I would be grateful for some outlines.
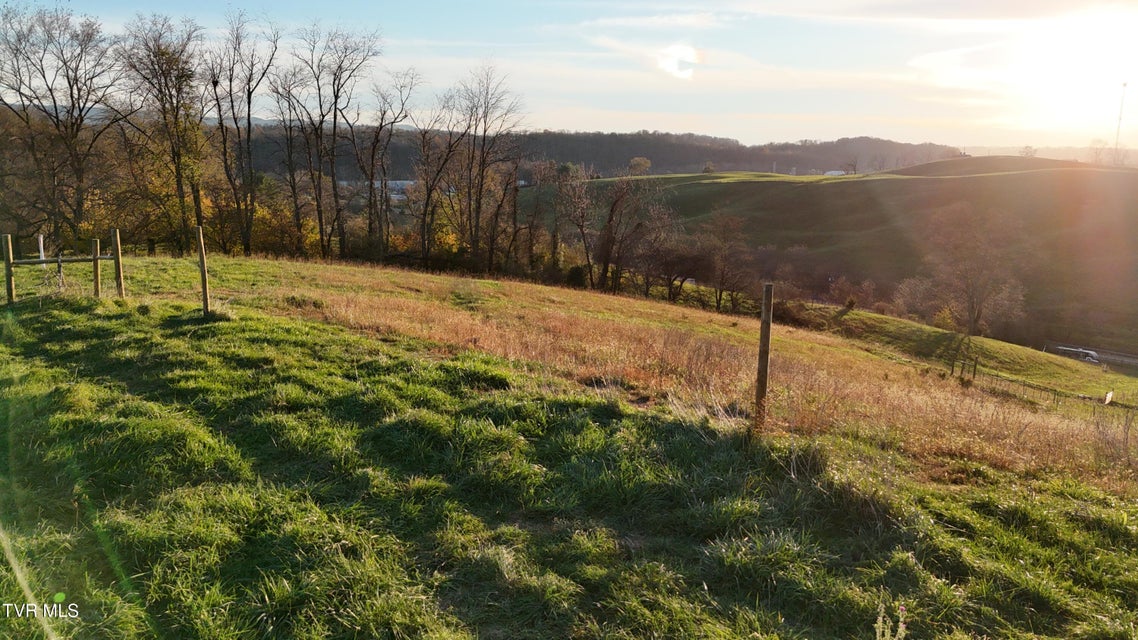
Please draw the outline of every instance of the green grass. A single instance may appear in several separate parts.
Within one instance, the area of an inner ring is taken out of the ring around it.
[[[846,315],[833,327],[840,334],[887,347],[900,353],[923,361],[943,363],[950,362],[956,354],[969,360],[977,359],[979,370],[1059,391],[1066,394],[1102,397],[1106,391],[1114,390],[1119,398],[1138,398],[1138,378],[1102,367],[996,340],[980,337],[966,338],[961,334],[947,331],[912,321],[854,310]]]
[[[515,363],[389,333],[373,339],[330,325],[270,315],[282,299],[261,289],[292,287],[292,307],[314,308],[322,298],[316,275],[352,268],[224,259],[216,263],[217,291],[236,291],[218,318],[204,320],[192,303],[149,296],[123,303],[66,297],[23,300],[0,322],[0,519],[17,568],[40,603],[61,592],[81,610],[79,619],[46,620],[58,638],[558,638],[733,637],[826,638],[871,637],[882,603],[890,613],[905,605],[911,637],[1132,638],[1138,629],[1138,504],[1045,471],[1018,476],[964,460],[950,462],[947,485],[927,482],[894,441],[857,435],[773,436],[744,448],[740,430],[600,396],[570,380],[532,376]],[[194,270],[155,260],[130,271],[133,295],[192,290]],[[440,288],[461,309],[501,305],[495,282],[453,287],[440,278]],[[11,564],[0,572],[0,602],[26,602]],[[17,638],[48,637],[38,623],[12,617],[1,630]],[[440,277],[401,278],[399,272],[373,271],[368,276],[420,288]]]

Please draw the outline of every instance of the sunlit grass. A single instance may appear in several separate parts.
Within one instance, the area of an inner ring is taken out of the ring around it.
[[[746,448],[757,323],[653,302],[567,290],[362,267],[216,259],[213,285],[225,319],[202,320],[192,301],[197,273],[191,260],[136,260],[129,263],[130,301],[94,303],[82,298],[26,300],[0,326],[0,514],[36,593],[66,592],[84,607],[84,618],[59,624],[60,637],[317,638],[380,637],[869,637],[880,608],[906,607],[912,637],[1126,637],[1135,630],[1138,521],[1126,460],[1093,423],[962,385],[899,344],[777,327],[769,434]],[[0,600],[23,601],[12,576],[0,570]],[[26,624],[18,637],[43,637]]]
[[[635,404],[663,407],[688,418],[709,417],[741,429],[751,414],[759,323],[753,318],[728,316],[653,301],[507,281],[493,281],[399,270],[283,261],[251,261],[220,258],[213,261],[213,295],[224,306],[257,308],[340,325],[375,336],[419,340],[442,358],[471,350],[504,358],[560,389],[564,383],[585,386],[601,397],[617,397]],[[961,337],[916,323],[854,311],[834,327],[840,335],[859,337],[861,343],[833,334],[775,326],[770,428],[811,435],[831,432],[866,433],[900,442],[908,453],[940,470],[944,458],[964,458],[1019,471],[1063,469],[1116,488],[1128,484],[1129,470],[1114,463],[1138,458],[1138,445],[1123,440],[1124,423],[1095,417],[1068,395],[1060,407],[1006,398],[961,386],[940,367]],[[1138,392],[1138,380],[1074,361],[987,339],[975,339],[969,347],[983,370],[1070,393],[1100,397],[1113,388],[1120,397]],[[192,297],[197,275],[192,260],[138,259],[130,279],[131,291],[166,297]],[[80,288],[81,276],[67,279]]]
[[[215,294],[234,306],[253,306],[333,323],[378,336],[409,337],[426,341],[442,355],[476,350],[507,359],[544,378],[580,383],[635,403],[667,406],[682,416],[708,416],[742,425],[750,416],[759,325],[755,318],[733,317],[651,301],[515,282],[501,282],[387,269],[280,262],[215,261]],[[966,388],[944,375],[936,346],[956,338],[924,325],[856,312],[839,328],[844,333],[861,336],[866,342],[854,342],[837,335],[775,326],[772,390],[773,427],[812,435],[836,429],[881,433],[903,442],[911,454],[934,461],[942,456],[965,456],[1005,468],[1028,469],[1062,468],[1091,478],[1116,475],[1117,468],[1106,462],[1126,456],[1088,420]],[[1130,392],[1138,387],[1135,380],[1062,358],[988,340],[977,340],[974,348],[985,368],[1071,393]],[[141,270],[142,287],[174,289],[175,272],[193,288],[188,262],[175,269],[167,260]]]

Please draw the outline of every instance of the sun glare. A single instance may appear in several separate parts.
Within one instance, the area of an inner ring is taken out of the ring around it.
[[[1113,131],[1117,119],[1124,82],[1138,79],[1134,72],[1138,57],[1138,9],[1118,7],[1089,10],[1031,23],[1008,43],[1004,63],[995,80],[1002,81],[1013,104],[1011,119],[1026,129],[1056,129],[1098,135]]]

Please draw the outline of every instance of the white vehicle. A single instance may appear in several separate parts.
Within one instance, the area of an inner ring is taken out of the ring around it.
[[[1068,347],[1054,347],[1057,354],[1094,364],[1099,364],[1099,357],[1097,352],[1088,349]]]

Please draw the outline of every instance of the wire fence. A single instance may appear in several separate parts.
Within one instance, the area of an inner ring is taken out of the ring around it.
[[[1132,430],[1138,415],[1138,406],[1122,401],[1111,392],[1098,397],[1070,393],[1049,387],[1005,376],[982,368],[978,359],[961,359],[948,363],[951,374],[969,382],[973,387],[1059,412],[1064,415],[1085,422],[1093,427],[1096,438],[1101,448],[1112,451],[1123,457],[1127,466],[1132,467]]]
[[[1071,400],[1099,406],[1108,406],[1138,411],[1138,407],[1125,403],[1122,396],[1111,393],[1098,397],[1075,394],[1050,387],[1006,376],[982,368],[982,363],[977,359],[960,359],[948,363],[950,375],[970,380],[973,385],[1034,402],[1057,404],[1066,400]]]

